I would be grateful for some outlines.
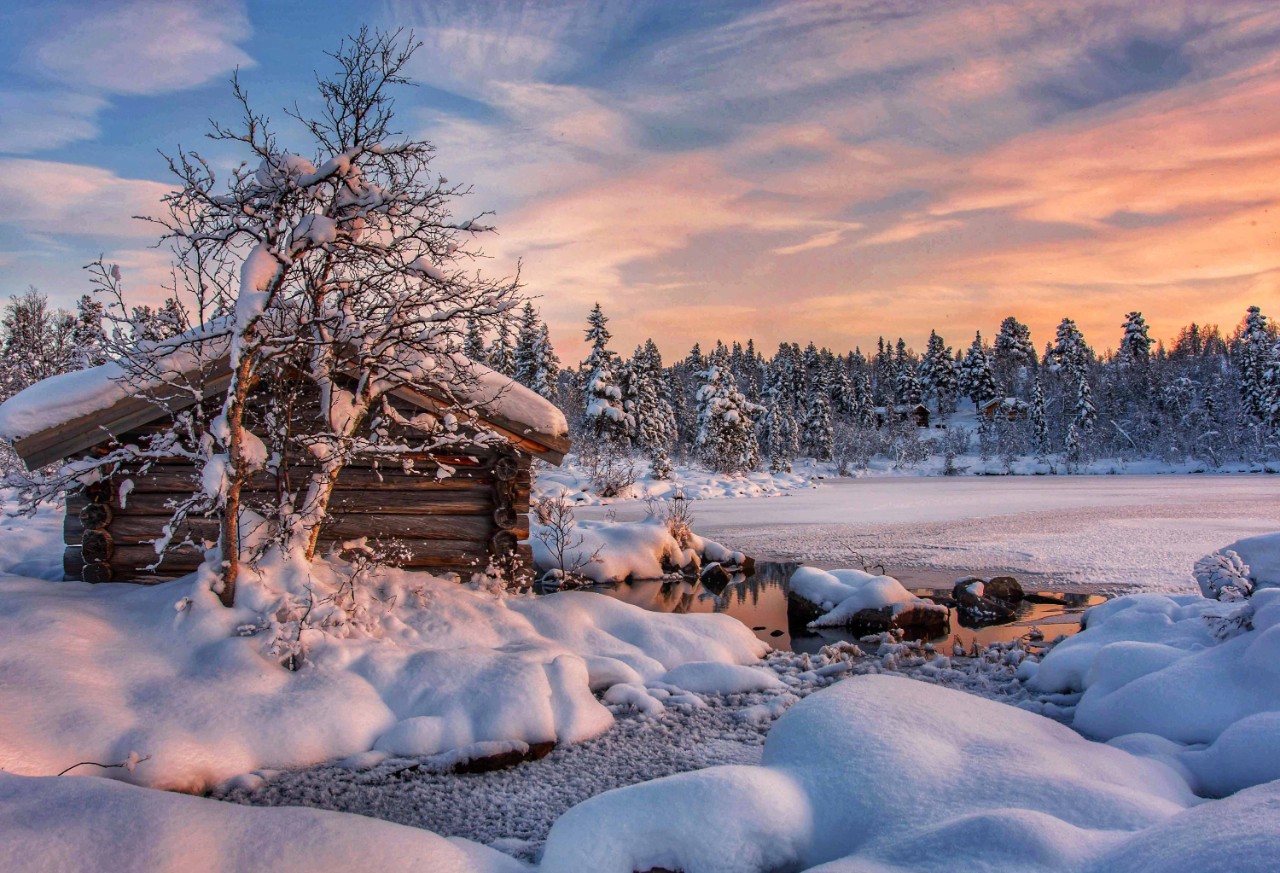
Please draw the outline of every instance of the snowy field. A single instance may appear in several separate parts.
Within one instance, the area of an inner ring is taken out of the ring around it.
[[[116,873],[277,870],[317,873],[352,869],[567,873],[678,869],[693,873],[1001,870],[1088,871],[1269,871],[1280,841],[1279,678],[1280,539],[1235,545],[1260,590],[1249,600],[1143,594],[1094,608],[1085,631],[1044,655],[1035,641],[946,652],[881,636],[808,654],[768,654],[746,627],[725,616],[656,614],[590,592],[507,598],[483,586],[388,570],[362,597],[359,620],[327,630],[288,623],[290,573],[265,568],[233,611],[220,607],[199,576],[152,587],[56,583],[61,512],[52,506],[33,519],[0,524],[0,870],[36,873],[61,869]],[[1197,558],[1243,536],[1280,527],[1274,477],[1131,477],[836,480],[781,496],[696,500],[696,528],[734,547],[849,567],[850,549],[890,565],[1027,570],[1066,584],[1194,591],[1189,571]],[[549,757],[492,773],[451,773],[456,764],[557,742]],[[279,643],[292,629],[308,651],[301,670],[283,669]],[[640,500],[578,510],[586,518],[643,516]],[[343,571],[317,565],[308,582],[324,595]],[[213,800],[121,784],[211,791]],[[78,760],[111,764],[52,777]]]
[[[827,479],[820,486],[760,499],[729,498],[693,502],[694,527],[705,536],[756,557],[792,558],[832,568],[856,564],[855,557],[890,568],[918,568],[981,574],[997,571],[1037,575],[1036,587],[1112,591],[1193,591],[1190,570],[1195,560],[1226,542],[1280,528],[1280,478],[1267,475],[1121,475],[1097,476],[976,477]],[[585,506],[577,512],[581,519],[599,519],[611,510],[620,521],[644,516],[643,504],[622,502],[606,509]]]

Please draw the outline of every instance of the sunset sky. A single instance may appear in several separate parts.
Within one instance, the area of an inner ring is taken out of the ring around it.
[[[226,80],[236,65],[259,105],[272,111],[311,94],[312,74],[341,37],[361,25],[413,28],[424,43],[412,71],[421,86],[400,97],[403,130],[436,143],[440,172],[475,186],[464,211],[494,210],[500,234],[485,244],[498,273],[520,260],[566,363],[582,359],[581,325],[592,302],[602,302],[622,352],[651,334],[671,358],[694,342],[753,337],[766,351],[784,338],[845,349],[901,334],[918,349],[933,327],[958,347],[1012,313],[1028,323],[1040,348],[1064,314],[1076,318],[1095,347],[1115,347],[1125,311],[1141,309],[1156,335],[1168,339],[1188,320],[1235,325],[1251,303],[1280,316],[1280,5],[1276,2],[800,2],[468,2],[290,3],[43,3],[36,12],[6,3],[0,21],[10,46],[0,84],[0,296],[36,285],[64,306],[89,288],[80,267],[104,251],[140,298],[154,295],[166,258],[151,228],[128,217],[151,210],[168,185],[158,149],[195,146],[224,168],[240,159],[224,147],[200,142],[209,117],[235,119]]]

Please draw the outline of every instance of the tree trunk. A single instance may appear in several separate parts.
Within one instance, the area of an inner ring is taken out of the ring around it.
[[[250,355],[244,355],[237,365],[234,382],[226,403],[228,470],[219,533],[219,549],[221,560],[221,588],[219,599],[225,607],[233,607],[239,566],[239,515],[241,491],[246,478],[243,453],[243,411],[251,385],[252,364]]]

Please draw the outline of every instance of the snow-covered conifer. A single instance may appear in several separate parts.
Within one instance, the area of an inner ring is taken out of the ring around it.
[[[826,375],[822,368],[815,368],[815,372],[809,386],[806,398],[801,440],[803,450],[810,456],[821,461],[830,460],[832,456],[834,436],[831,411],[830,389]]]
[[[469,359],[476,362],[485,362],[487,355],[483,332],[477,318],[469,318],[466,322],[462,348],[463,354]]]
[[[766,382],[763,397],[763,414],[760,422],[761,448],[769,463],[770,472],[791,472],[792,460],[799,452],[799,432],[793,413],[793,408],[787,397],[790,388],[787,375],[781,368],[769,367],[766,373]]]
[[[1256,305],[1247,309],[1246,317],[1239,334],[1237,359],[1239,363],[1240,387],[1245,409],[1248,414],[1264,420],[1270,417],[1270,401],[1267,375],[1273,364],[1273,351],[1277,338],[1267,318]]]
[[[963,391],[979,406],[997,397],[998,391],[991,365],[981,333],[977,332],[974,340],[965,356],[962,364],[959,382]]]
[[[507,376],[515,376],[515,364],[509,324],[505,318],[498,321],[496,336],[486,352],[488,365],[497,372]]]
[[[614,352],[607,347],[612,334],[607,329],[608,318],[603,314],[600,304],[596,303],[589,314],[585,340],[591,343],[591,351],[579,370],[583,375],[583,394],[586,405],[583,414],[583,429],[589,438],[625,445],[635,424],[623,408],[623,397],[619,381],[619,366]]]
[[[107,361],[106,351],[107,339],[103,325],[104,315],[104,305],[91,295],[85,294],[80,297],[77,303],[76,319],[72,337],[78,368],[95,367]]]
[[[559,390],[560,361],[551,343],[548,325],[544,322],[539,325],[533,353],[535,365],[529,385],[534,391],[545,398],[555,401]]]
[[[926,351],[919,365],[919,377],[923,395],[934,400],[937,411],[941,414],[954,412],[956,399],[959,392],[959,384],[952,350],[944,345],[944,341],[935,331],[931,331]]]
[[[532,388],[538,364],[537,356],[540,333],[540,323],[532,302],[526,302],[522,310],[512,358],[513,377],[522,384]]]
[[[1033,378],[1030,414],[1032,430],[1032,445],[1037,456],[1042,458],[1049,452],[1049,434],[1044,392],[1040,378],[1038,374]]]
[[[1145,320],[1140,311],[1132,311],[1126,314],[1126,320],[1122,326],[1123,334],[1117,355],[1118,362],[1129,365],[1141,365],[1147,363],[1150,356],[1152,343]]]
[[[992,364],[995,376],[1002,389],[1008,394],[1018,394],[1021,374],[1036,364],[1036,354],[1034,346],[1031,341],[1029,328],[1010,315],[1003,320],[993,346]]]
[[[894,363],[895,375],[894,373],[895,394],[898,403],[912,405],[919,403],[922,398],[923,391],[917,372],[917,364],[909,352],[903,339],[899,338],[895,352]]]
[[[759,451],[754,430],[754,421],[762,411],[759,406],[750,402],[738,389],[730,368],[728,350],[722,345],[718,345],[701,377],[702,384],[697,393],[699,429],[695,444],[695,450],[699,458],[715,471],[737,476],[756,469],[759,463]]]

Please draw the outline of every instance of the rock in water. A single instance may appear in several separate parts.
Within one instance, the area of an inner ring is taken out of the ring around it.
[[[1019,603],[1024,597],[1024,590],[1018,581],[1013,576],[996,576],[984,583],[984,597],[995,599],[1008,604]]]

